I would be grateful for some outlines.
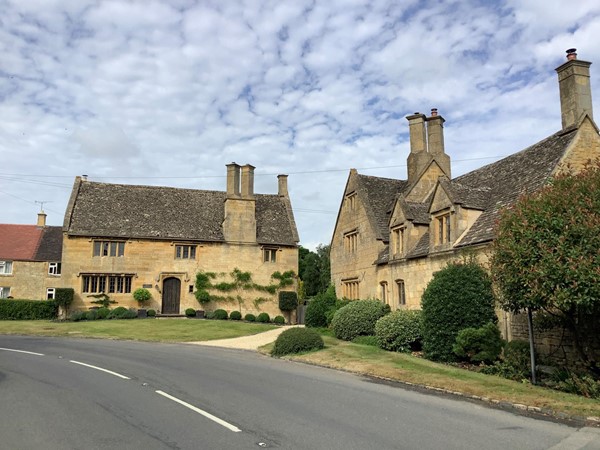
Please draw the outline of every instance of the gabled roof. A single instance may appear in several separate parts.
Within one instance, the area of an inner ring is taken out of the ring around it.
[[[453,204],[459,204],[466,208],[484,210],[487,206],[489,199],[489,195],[491,188],[487,186],[467,186],[455,180],[450,181],[446,178],[440,178],[439,184],[444,190]]]
[[[480,190],[482,194],[487,190],[487,200],[481,202],[487,204],[485,209],[457,246],[461,247],[491,241],[494,236],[494,228],[499,216],[501,209],[512,204],[523,194],[537,191],[546,183],[557,167],[566,150],[574,139],[577,131],[575,126],[561,131],[519,152],[496,162],[473,171],[455,179],[452,183],[463,186],[467,189]]]
[[[60,261],[62,250],[62,232],[61,227],[40,227],[33,225],[0,224],[0,260],[37,261]]]
[[[187,240],[202,241],[224,241],[223,231],[225,192],[156,186],[114,184],[83,181],[77,179],[65,217],[64,229],[69,235],[103,237]],[[256,203],[257,243],[264,244],[295,245],[298,241],[296,229],[287,199],[278,195],[255,194]]]

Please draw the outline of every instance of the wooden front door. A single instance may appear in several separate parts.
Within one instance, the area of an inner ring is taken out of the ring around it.
[[[180,314],[180,291],[181,283],[178,278],[170,277],[163,280],[162,305],[162,314]]]

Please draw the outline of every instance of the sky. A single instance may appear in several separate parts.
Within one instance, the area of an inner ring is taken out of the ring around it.
[[[405,179],[409,144],[407,115],[436,108],[445,120],[445,148],[451,158],[453,178],[516,152],[561,129],[556,67],[566,61],[565,49],[576,47],[579,59],[593,62],[591,69],[592,97],[597,106],[600,99],[600,2],[581,0],[478,1],[358,0],[289,1],[223,0],[106,1],[100,0],[0,0],[0,223],[34,224],[41,207],[48,215],[48,225],[61,225],[75,176],[86,174],[91,181],[225,190],[226,163],[255,165],[255,193],[277,193],[277,174],[289,174],[289,190],[302,245],[309,248],[330,242],[350,167],[366,175]]]

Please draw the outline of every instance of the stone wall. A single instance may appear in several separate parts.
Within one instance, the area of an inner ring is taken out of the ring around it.
[[[62,287],[62,281],[61,276],[48,275],[48,262],[42,261],[13,261],[12,274],[8,275],[0,275],[0,286],[11,288],[10,292],[10,296],[16,299],[43,300],[47,299],[47,288],[53,288]]]

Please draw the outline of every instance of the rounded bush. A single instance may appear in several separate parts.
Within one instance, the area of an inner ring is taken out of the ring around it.
[[[283,316],[279,315],[273,318],[273,323],[277,324],[278,325],[284,325],[285,323],[285,319]]]
[[[86,312],[85,317],[86,320],[95,320],[99,319],[98,313],[96,309],[93,309]]]
[[[155,317],[156,315],[156,311],[154,309],[151,309],[147,310],[147,316],[150,317]]]
[[[354,300],[344,299],[337,299],[333,305],[329,307],[329,309],[325,312],[326,326],[329,327],[333,319],[333,317],[337,311],[338,310],[352,302]]]
[[[213,318],[216,320],[227,320],[228,318],[228,312],[222,309],[218,309],[214,311]]]
[[[196,315],[196,310],[192,308],[187,308],[185,311],[185,315],[189,318],[197,316]]]
[[[70,315],[69,319],[72,321],[76,322],[82,320],[84,320],[86,317],[86,312],[84,311],[73,311]]]
[[[273,348],[271,354],[275,356],[279,356],[306,351],[315,350],[324,348],[324,343],[322,337],[314,330],[307,328],[290,328],[281,333],[276,340]]]
[[[137,318],[137,310],[133,308],[132,308],[128,310],[119,318],[122,319],[133,319]]]
[[[262,312],[256,317],[256,321],[262,323],[270,323],[270,317],[267,312]]]
[[[255,322],[256,320],[256,316],[253,314],[249,314],[251,313],[244,315],[244,320],[248,322]]]
[[[241,320],[242,317],[241,312],[237,311],[232,311],[229,316],[229,319],[232,320]]]
[[[119,319],[123,318],[123,316],[127,314],[129,310],[126,308],[121,306],[114,309],[110,311],[107,317],[109,319]]]
[[[500,331],[496,324],[489,323],[480,328],[467,328],[460,331],[457,336],[453,349],[454,353],[459,357],[474,363],[478,363],[483,362],[488,364],[498,359],[504,345],[504,342],[501,337]]]
[[[358,300],[352,302],[338,310],[334,315],[331,323],[331,327],[336,338],[348,341],[350,341],[358,336],[365,335],[374,335],[376,321],[386,313],[385,305],[379,301],[375,300]]]
[[[380,318],[376,323],[375,328],[375,335],[377,339],[378,346],[385,350],[399,352],[406,352],[418,350],[420,349],[422,338],[422,315],[420,310],[408,310],[402,309],[393,312]]]
[[[152,297],[152,296],[149,290],[145,288],[138,288],[133,292],[133,296],[136,301],[141,305],[147,303]]]
[[[106,319],[108,316],[110,312],[111,311],[107,308],[105,307],[101,307],[96,310],[97,311],[98,319]]]
[[[494,298],[490,278],[483,268],[473,261],[460,263],[450,263],[443,269],[435,273],[424,292],[422,298],[423,326],[423,348],[425,356],[431,360],[446,361],[453,361],[457,359],[453,351],[453,346],[460,330],[467,328],[478,328],[490,322],[496,323],[497,319],[494,309]]]
[[[334,287],[330,286],[326,292],[317,294],[313,299],[309,301],[305,313],[305,327],[327,327],[328,325],[326,314],[328,310],[336,304],[336,299]]]

